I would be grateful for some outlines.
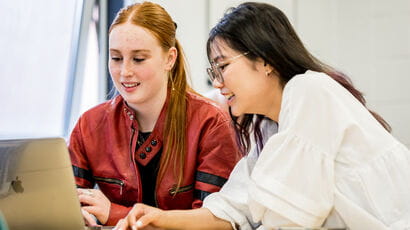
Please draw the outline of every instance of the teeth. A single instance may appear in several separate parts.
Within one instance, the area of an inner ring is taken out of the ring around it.
[[[126,87],[135,87],[141,84],[137,82],[138,83],[124,83],[122,84]]]
[[[232,93],[230,94],[225,95],[225,96],[227,99],[228,100],[234,96],[234,94]]]

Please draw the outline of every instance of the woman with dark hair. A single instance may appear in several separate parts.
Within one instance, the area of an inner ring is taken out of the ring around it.
[[[228,181],[220,191],[207,197],[202,209],[189,211],[165,211],[139,204],[135,206],[126,219],[118,223],[118,228],[151,226],[175,229],[271,229],[279,227],[319,227],[359,229],[410,229],[410,151],[389,133],[390,127],[381,117],[367,109],[362,95],[346,77],[315,59],[305,48],[286,17],[280,10],[270,5],[261,3],[243,3],[226,14],[222,20],[212,29],[207,45],[208,55],[211,65],[208,71],[214,87],[220,89],[222,95],[226,96],[233,116],[237,117],[246,114],[235,126],[243,149],[247,149],[249,145],[249,133],[252,128],[255,136],[259,141],[257,122],[264,116],[278,122],[278,133],[270,137],[264,146],[258,141],[261,152],[253,152],[237,164]]]
[[[226,181],[235,165],[242,155],[237,146],[234,132],[229,115],[212,102],[197,94],[189,87],[183,51],[176,37],[176,25],[168,13],[158,4],[146,2],[131,5],[121,10],[111,25],[109,32],[109,70],[114,84],[119,93],[116,97],[91,109],[83,114],[71,134],[69,148],[80,200],[84,217],[90,226],[96,224],[91,215],[95,216],[101,224],[115,225],[120,218],[124,218],[135,203],[143,203],[164,209],[189,209],[201,207],[203,199],[212,192],[218,191]],[[96,184],[99,189],[93,189]]]

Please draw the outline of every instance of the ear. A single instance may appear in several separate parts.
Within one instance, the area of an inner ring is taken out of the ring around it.
[[[166,63],[166,69],[164,70],[169,71],[173,68],[173,67],[176,61],[178,53],[177,49],[175,47],[171,47],[168,51],[166,55],[167,55],[166,58],[167,58]]]
[[[277,72],[275,68],[269,64],[265,62],[264,63],[264,68],[266,76],[268,76],[272,74],[277,75]]]

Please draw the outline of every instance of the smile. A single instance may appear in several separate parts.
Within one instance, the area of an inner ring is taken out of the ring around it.
[[[134,82],[136,83],[122,83],[123,86],[127,88],[130,88],[138,86],[142,83],[139,82]]]
[[[230,94],[228,94],[224,95],[227,100],[229,100],[233,97],[236,96],[232,93]]]

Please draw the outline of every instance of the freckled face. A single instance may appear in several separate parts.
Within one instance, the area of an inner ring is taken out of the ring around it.
[[[109,71],[115,86],[118,91],[131,107],[135,109],[142,105],[154,103],[158,105],[158,100],[165,101],[167,90],[167,73],[172,67],[169,62],[168,55],[159,44],[158,40],[145,28],[128,23],[125,23],[114,27],[109,36]]]

